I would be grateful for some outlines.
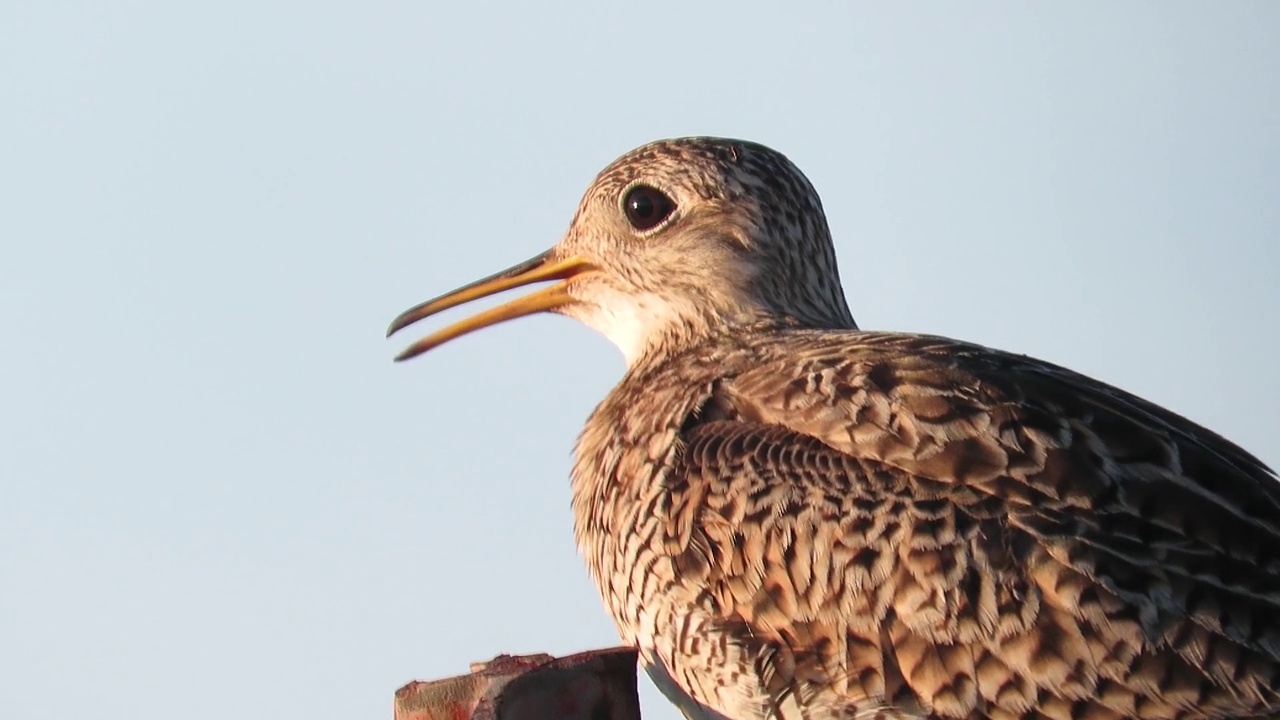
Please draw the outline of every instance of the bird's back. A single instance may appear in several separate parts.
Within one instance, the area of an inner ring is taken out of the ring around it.
[[[1219,436],[1139,398],[1047,363],[941,338],[867,332],[761,329],[733,334],[631,372],[597,410],[580,440],[573,479],[578,542],[625,639],[641,645],[660,676],[701,704],[730,717],[1183,718],[1272,717],[1280,712],[1280,484],[1262,462]]]

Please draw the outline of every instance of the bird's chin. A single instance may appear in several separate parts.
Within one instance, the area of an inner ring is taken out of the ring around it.
[[[557,312],[574,318],[601,334],[619,349],[629,367],[633,366],[646,355],[651,345],[664,335],[664,329],[681,322],[679,315],[667,300],[655,294],[644,293],[619,295],[603,299],[593,298],[593,302],[580,302],[558,308]]]

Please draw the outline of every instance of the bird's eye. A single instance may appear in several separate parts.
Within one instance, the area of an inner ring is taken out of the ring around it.
[[[628,221],[636,230],[641,231],[649,230],[659,225],[671,215],[675,208],[675,204],[667,195],[652,187],[644,185],[637,185],[629,190],[626,194],[623,201],[623,209]]]

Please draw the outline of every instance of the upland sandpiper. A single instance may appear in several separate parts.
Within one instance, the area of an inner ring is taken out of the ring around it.
[[[418,306],[394,321],[392,332],[451,306],[540,280],[557,283],[430,335],[399,356],[410,358],[466,332],[545,310],[575,317],[613,340],[627,358],[627,374],[591,415],[577,445],[571,492],[578,545],[625,642],[638,646],[649,673],[690,718],[1280,718],[1280,483],[1260,460],[1215,433],[1131,394],[1046,362],[940,337],[858,330],[844,299],[829,231],[818,196],[803,174],[781,154],[755,143],[706,138],[658,141],[630,152],[605,169],[589,188],[564,239],[534,259]]]

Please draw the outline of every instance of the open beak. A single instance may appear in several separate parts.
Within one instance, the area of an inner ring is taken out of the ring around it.
[[[577,275],[597,268],[579,256],[557,261],[551,261],[550,250],[522,263],[422,303],[402,313],[391,324],[387,332],[388,336],[420,320],[450,308],[511,289],[539,282],[555,280],[565,281]],[[422,338],[395,357],[396,362],[415,357],[456,338],[474,331],[512,319],[553,309],[575,302],[574,298],[567,292],[567,282],[559,282],[509,302],[479,313]]]

